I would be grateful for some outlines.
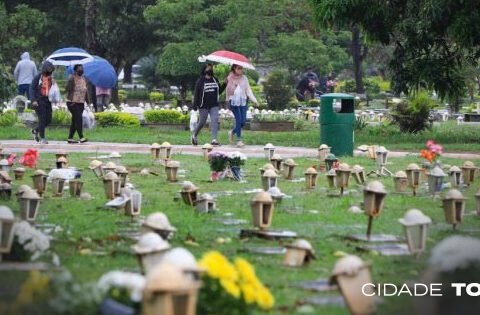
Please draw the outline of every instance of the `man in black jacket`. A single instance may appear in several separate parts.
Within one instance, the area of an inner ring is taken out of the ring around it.
[[[198,145],[197,138],[198,134],[205,124],[209,115],[210,115],[211,138],[211,144],[217,146],[221,145],[217,142],[218,124],[219,102],[219,95],[226,89],[226,83],[220,84],[213,74],[213,68],[212,64],[207,64],[203,67],[200,78],[197,81],[195,86],[193,110],[199,110],[199,119],[197,125],[191,138],[192,145]]]
[[[41,72],[34,77],[30,86],[30,91],[32,106],[38,117],[38,126],[34,129],[31,132],[37,142],[44,144],[48,144],[45,135],[45,128],[51,123],[52,117],[52,105],[48,98],[50,90],[54,83],[52,76],[52,74],[55,68],[51,62],[45,61],[42,65]]]

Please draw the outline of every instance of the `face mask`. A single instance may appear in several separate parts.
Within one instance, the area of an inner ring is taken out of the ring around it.
[[[76,71],[76,72],[78,76],[82,76],[83,74],[83,70],[80,70]]]
[[[207,70],[203,73],[205,73],[205,75],[213,76],[213,70]]]

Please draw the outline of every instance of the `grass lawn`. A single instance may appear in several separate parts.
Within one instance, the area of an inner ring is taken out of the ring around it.
[[[472,126],[459,126],[453,121],[449,121],[424,132],[420,134],[409,134],[401,133],[395,126],[385,126],[369,127],[355,133],[355,145],[370,144],[385,144],[388,149],[417,150],[423,149],[427,139],[433,139],[444,146],[447,151],[480,151],[480,127]],[[138,127],[132,128],[110,127],[112,128],[98,128],[94,130],[88,130],[84,133],[92,141],[140,143],[149,143],[166,141],[177,144],[190,144],[190,131],[168,130],[158,130]],[[306,124],[306,130],[290,132],[267,132],[243,131],[244,142],[248,145],[263,145],[269,142],[279,146],[319,147],[320,141],[319,125],[315,124]],[[31,139],[30,131],[22,126],[0,127],[0,139]],[[48,129],[47,138],[51,140],[66,140],[69,131],[63,127],[59,129]],[[219,141],[224,144],[228,143],[227,135],[228,123],[225,123],[219,133]],[[199,136],[199,143],[210,142],[210,133],[205,128]]]
[[[149,155],[125,154],[121,163],[131,171],[130,180],[143,194],[143,216],[156,211],[164,211],[178,231],[171,242],[172,246],[186,246],[184,242],[187,237],[193,237],[200,246],[187,246],[198,259],[208,250],[219,250],[230,258],[241,256],[247,259],[255,266],[258,276],[272,291],[276,299],[275,309],[268,314],[295,313],[297,303],[308,297],[326,295],[289,287],[292,282],[328,277],[337,258],[333,254],[336,250],[355,254],[355,243],[344,240],[343,236],[352,233],[362,233],[366,231],[367,217],[362,214],[352,214],[346,210],[352,205],[359,205],[363,199],[361,189],[352,183],[350,188],[357,191],[342,198],[326,198],[326,177],[322,174],[319,178],[319,188],[313,191],[305,191],[303,182],[289,182],[281,179],[278,184],[282,191],[294,197],[276,205],[272,228],[296,231],[301,237],[310,240],[316,251],[317,259],[305,268],[289,268],[282,266],[283,256],[250,254],[241,250],[248,246],[279,246],[279,242],[256,239],[240,241],[237,229],[251,225],[226,226],[217,220],[230,217],[226,213],[231,213],[233,218],[251,220],[249,202],[253,196],[241,191],[261,187],[258,169],[265,163],[265,159],[248,159],[246,166],[246,183],[241,183],[225,180],[213,183],[207,182],[210,174],[208,164],[200,157],[177,155],[173,157],[182,163],[186,179],[193,181],[204,192],[233,191],[232,196],[217,196],[218,213],[200,215],[180,201],[174,199],[181,184],[167,183],[163,170],[158,166],[152,167]],[[41,208],[37,223],[51,223],[62,227],[64,231],[53,234],[52,250],[59,255],[62,266],[72,272],[74,278],[81,283],[94,282],[103,274],[111,270],[138,270],[137,260],[131,253],[132,240],[117,237],[123,229],[133,227],[129,217],[103,207],[106,201],[102,185],[89,169],[85,169],[82,177],[85,183],[84,191],[91,193],[94,199],[87,202],[70,198],[67,193],[64,198],[52,198],[49,190]],[[385,257],[370,253],[356,253],[373,264],[372,274],[374,282],[402,283],[419,278],[426,265],[429,254],[434,245],[444,238],[455,234],[451,230],[442,228],[444,218],[440,200],[434,200],[430,197],[414,197],[390,193],[386,199],[384,211],[380,217],[374,221],[373,232],[403,235],[403,228],[397,221],[407,209],[418,208],[433,219],[434,224],[430,227],[427,245],[429,250],[418,261],[412,256]],[[8,302],[14,301],[27,274],[23,272],[0,272],[0,313]],[[388,297],[380,307],[379,314],[389,314],[408,313],[411,308],[411,301],[404,298]],[[405,159],[390,159],[389,170],[394,171],[403,170],[409,162],[422,162],[417,158],[410,157]],[[466,209],[470,213],[475,207],[474,195],[480,186],[478,181],[464,193],[468,199]],[[315,307],[315,314],[348,314],[348,310],[338,307]],[[85,168],[89,162],[85,154],[70,154],[70,165]],[[457,234],[466,228],[480,228],[480,220],[474,216],[466,216]],[[367,171],[375,168],[374,162],[361,157],[356,159],[346,158],[342,162],[363,165]],[[308,159],[297,159],[296,177],[302,177],[305,169],[316,162]],[[137,172],[146,165],[159,170],[160,176],[141,177]],[[54,154],[42,154],[39,167],[45,169],[54,165]],[[392,192],[393,186],[391,178],[381,178],[388,190]],[[18,204],[13,200],[5,203],[18,214]],[[24,180],[15,183],[15,188],[22,184],[31,184],[30,176],[25,176]],[[464,161],[447,159],[442,159],[443,163],[460,165]],[[132,131],[125,140],[135,141],[141,137]],[[220,244],[216,242],[217,237],[230,238],[231,242]],[[93,136],[106,131],[101,130],[90,133],[91,139],[102,140]],[[155,141],[155,132],[150,132],[152,138],[144,142]],[[424,188],[419,195],[426,195]]]

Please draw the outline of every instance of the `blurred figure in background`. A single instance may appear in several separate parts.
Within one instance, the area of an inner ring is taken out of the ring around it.
[[[96,90],[96,112],[103,112],[105,107],[107,107],[109,103],[111,94],[111,89],[107,88],[103,88],[98,86],[94,89]]]
[[[21,56],[20,60],[17,64],[14,71],[14,77],[17,84],[18,91],[18,95],[26,96],[29,99],[31,99],[30,90],[30,86],[33,80],[37,73],[37,69],[35,64],[31,59],[30,61],[30,56],[28,52],[24,52]]]

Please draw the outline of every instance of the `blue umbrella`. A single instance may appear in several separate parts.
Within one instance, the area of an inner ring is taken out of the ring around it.
[[[92,61],[87,63],[83,65],[84,73],[85,77],[93,84],[96,86],[104,88],[115,88],[117,81],[117,74],[112,65],[106,60],[98,56],[94,56]],[[67,74],[73,74],[73,67],[71,66],[67,68]]]
[[[54,52],[46,59],[51,62],[55,65],[66,66],[71,66],[77,64],[84,64],[93,61],[93,57],[88,53],[84,50],[79,48],[72,47],[65,48],[59,49]]]

